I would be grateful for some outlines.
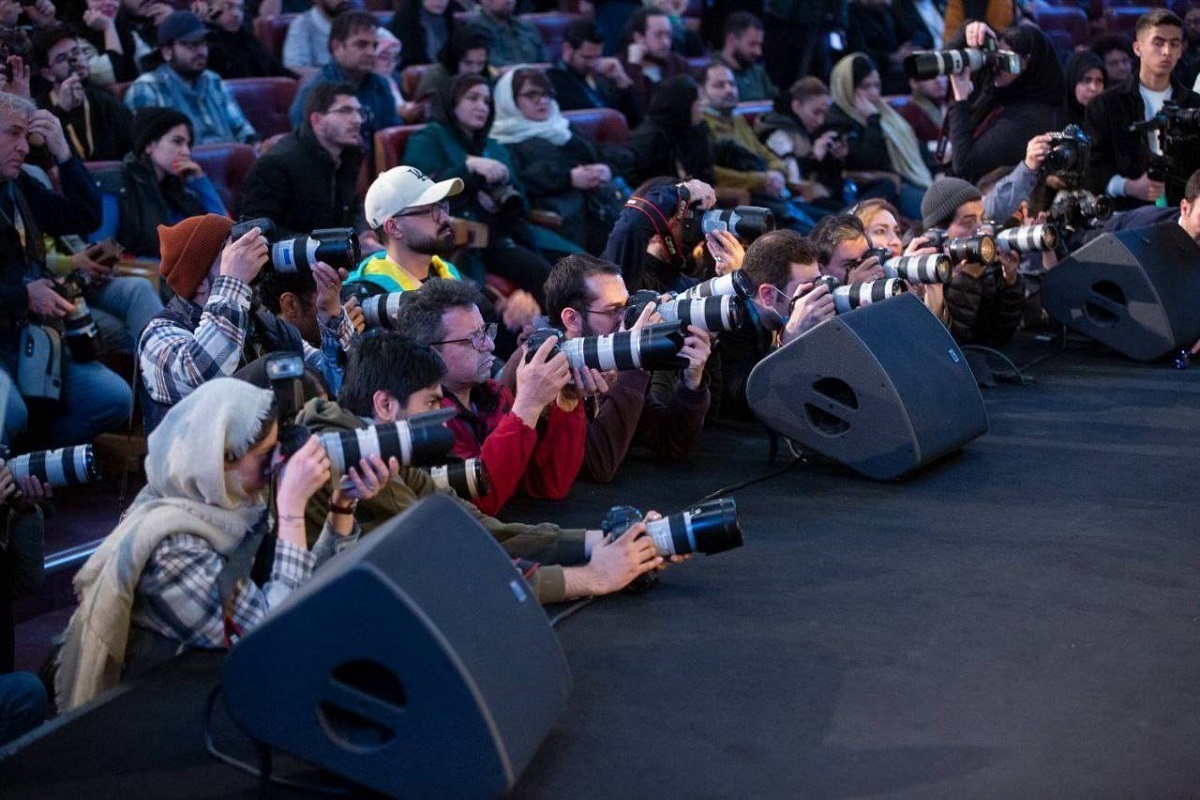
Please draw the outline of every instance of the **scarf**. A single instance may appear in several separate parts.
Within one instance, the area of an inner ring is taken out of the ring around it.
[[[66,629],[56,677],[58,707],[66,712],[94,699],[121,681],[136,590],[142,573],[158,545],[170,536],[187,533],[202,538],[219,554],[228,558],[267,509],[261,500],[248,496],[234,477],[225,471],[227,453],[233,458],[241,458],[258,438],[272,405],[272,393],[228,377],[207,382],[172,409],[149,437],[145,466],[148,481],[118,525],[76,575],[74,585],[79,604]]]
[[[887,151],[893,168],[904,180],[921,188],[927,188],[933,183],[933,178],[922,156],[921,147],[909,123],[885,101],[881,99],[876,106],[881,119],[881,126],[887,142]],[[836,105],[846,114],[860,124],[866,126],[867,119],[854,104],[854,83],[853,72],[855,58],[868,58],[859,52],[841,59],[832,71],[830,84],[831,94]]]
[[[513,76],[525,65],[518,65],[507,72],[497,81],[494,91],[495,119],[491,132],[492,137],[504,145],[517,144],[534,137],[545,139],[555,145],[560,147],[568,142],[572,135],[568,121],[562,114],[556,100],[550,99],[550,117],[542,122],[528,119],[516,105],[513,88]]]

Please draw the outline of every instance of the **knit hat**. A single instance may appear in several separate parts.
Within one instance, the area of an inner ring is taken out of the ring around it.
[[[982,196],[979,190],[972,184],[962,179],[950,177],[943,177],[934,181],[926,191],[921,203],[922,224],[926,229],[935,228],[945,225],[952,220],[958,208],[965,203],[982,200]]]
[[[161,257],[159,271],[171,289],[182,298],[190,299],[211,269],[222,249],[234,222],[227,217],[211,213],[186,219],[173,226],[158,225]]]
[[[150,106],[138,109],[133,124],[133,153],[136,159],[144,154],[146,146],[164,136],[173,128],[180,125],[186,125],[190,137],[193,133],[191,118],[172,108]]]

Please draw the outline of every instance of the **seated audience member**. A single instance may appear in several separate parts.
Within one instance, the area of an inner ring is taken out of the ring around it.
[[[832,49],[829,45],[831,34],[836,30],[840,37],[846,29],[847,0],[765,0],[762,6],[766,30],[764,42],[764,60],[768,72],[776,86],[789,86],[798,79],[811,75],[824,78],[829,75],[831,68]]]
[[[537,28],[515,16],[516,0],[480,0],[477,11],[468,18],[467,22],[473,27],[487,34],[491,40],[490,60],[497,66],[526,63],[538,63],[547,61],[545,46]]]
[[[157,258],[159,254],[159,225],[172,225],[186,218],[208,213],[227,215],[227,211],[215,187],[199,165],[191,158],[192,124],[188,116],[169,108],[147,107],[139,109],[134,121],[133,150],[125,157],[121,166],[98,174],[96,179],[102,191],[105,215],[103,225],[90,236],[95,242],[112,237],[127,251],[143,258]]]
[[[998,252],[1001,265],[979,265],[962,262],[955,264],[952,281],[944,289],[945,307],[951,333],[960,344],[978,344],[996,347],[1008,344],[1020,324],[1024,299],[1023,283],[1018,271],[1019,257]],[[923,216],[922,221],[925,229],[944,229],[949,237],[972,236],[978,231],[983,211],[982,194],[972,185],[958,178],[940,178],[931,186],[922,203]]]
[[[425,114],[425,108],[423,104],[409,102],[404,96],[400,87],[401,76],[398,66],[402,46],[399,39],[386,28],[380,27],[377,31],[379,41],[373,71],[386,82],[398,113],[405,123],[413,124],[423,121]]]
[[[286,69],[251,31],[245,19],[245,0],[197,0],[197,5],[204,9],[206,22],[209,29],[209,67],[225,80],[258,77],[296,77],[296,73]]]
[[[234,242],[227,242],[232,223],[228,218],[210,214],[186,219],[174,226],[160,228],[162,258],[159,271],[174,294],[164,311],[143,329],[138,349],[141,372],[141,394],[144,426],[148,434],[157,426],[168,410],[209,380],[231,375],[240,367],[268,353],[284,351],[302,355],[306,364],[318,371],[333,390],[340,386],[339,351],[348,348],[355,331],[339,301],[341,281],[336,271],[319,261],[312,271],[318,287],[317,312],[321,333],[321,349],[311,347],[294,327],[252,302],[251,284],[269,259],[266,238],[256,227]]]
[[[713,154],[709,131],[704,121],[705,101],[695,80],[685,74],[666,81],[654,96],[641,123],[631,134],[630,145],[633,155],[632,182],[638,184],[659,175],[671,175],[680,179],[695,178],[710,183],[714,183]]]
[[[496,324],[485,324],[478,306],[478,291],[462,281],[433,280],[406,296],[397,318],[397,331],[421,344],[433,347],[445,364],[443,407],[455,409],[456,418],[448,424],[455,435],[454,456],[461,458],[481,458],[489,476],[490,490],[472,501],[485,513],[496,514],[518,489],[533,497],[555,499],[566,497],[583,460],[585,421],[579,394],[571,387],[572,371],[565,354],[557,353],[551,340],[529,355],[518,355],[515,393],[491,379]],[[575,373],[576,386],[584,386],[580,375]]]
[[[442,406],[446,365],[435,351],[396,332],[378,331],[357,343],[348,360],[346,378],[336,404],[313,399],[305,407],[299,420],[315,432],[359,429],[368,424],[391,424]],[[624,536],[614,542],[606,541],[599,530],[565,530],[549,523],[534,525],[501,522],[446,490],[489,531],[505,551],[517,559],[542,604],[583,596],[604,594],[622,589],[637,576],[663,563]],[[377,495],[356,502],[353,513],[364,535],[438,490],[427,471],[402,466]],[[328,488],[322,488],[310,499],[308,520],[311,540],[323,524]],[[645,531],[640,523],[631,530]],[[652,511],[646,519],[658,517]]]
[[[405,162],[438,181],[456,177],[464,182],[465,191],[450,197],[450,212],[453,216],[477,221],[487,225],[489,232],[487,247],[468,251],[468,259],[477,260],[479,265],[466,267],[468,274],[481,280],[485,271],[507,279],[540,301],[542,285],[551,265],[538,251],[554,254],[577,252],[580,247],[546,229],[532,226],[526,220],[528,201],[506,148],[489,135],[494,118],[490,89],[484,77],[464,75],[454,79],[430,110],[433,121],[411,137],[405,149]]]
[[[1103,60],[1107,86],[1113,87],[1124,82],[1134,75],[1134,66],[1135,56],[1132,42],[1128,36],[1122,33],[1111,33],[1098,37],[1092,41],[1089,50]]]
[[[912,79],[908,80],[909,99],[897,112],[908,122],[917,138],[929,152],[934,153],[943,128],[948,108],[946,100],[948,82],[946,76],[939,76],[923,80]]]
[[[969,70],[950,76],[953,99],[949,112],[949,130],[954,174],[972,183],[997,167],[1010,167],[1021,160],[1026,142],[1036,134],[1063,129],[1062,102],[1065,83],[1061,67],[1050,41],[1042,31],[1030,24],[1020,24],[1007,29],[998,38],[999,47],[1015,52],[1021,59],[1021,71],[1018,75],[986,68],[975,74]],[[968,25],[963,34],[947,46],[981,47],[986,37],[997,37],[986,24],[974,22]]]
[[[617,147],[600,148],[560,113],[550,81],[542,71],[534,68],[520,67],[505,73],[497,82],[495,90],[495,121],[491,131],[492,137],[507,148],[518,179],[524,187],[532,207],[557,212],[563,218],[559,233],[589,252],[596,253],[602,251],[626,195],[614,182],[613,165],[632,161],[629,152]]]
[[[272,392],[229,377],[205,383],[172,410],[149,438],[145,467],[147,483],[121,521],[76,575],[75,586],[80,603],[65,632],[56,675],[56,697],[60,710],[70,710],[102,695],[124,678],[135,676],[184,649],[227,649],[312,576],[314,569],[358,534],[352,516],[338,514],[335,507],[351,500],[347,493],[335,491],[320,540],[309,550],[303,516],[309,497],[330,478],[329,460],[315,435],[286,460],[273,491],[273,509],[267,506],[268,477],[278,440],[279,422]],[[252,558],[273,520],[277,534],[269,579],[261,587],[251,577]],[[377,460],[360,466],[353,488],[361,496],[372,496],[394,471]]]
[[[623,113],[630,128],[637,127],[641,112],[633,88],[633,82],[617,58],[602,55],[603,39],[594,22],[581,18],[572,22],[566,27],[559,60],[547,73],[554,88],[558,104],[562,110],[598,108],[610,108]]]
[[[1200,201],[1200,169],[1191,174],[1185,188],[1185,192],[1180,205],[1180,212],[1177,223],[1200,245]]]
[[[1185,33],[1184,49],[1179,62],[1175,69],[1175,75],[1183,85],[1196,90],[1195,85],[1200,77],[1200,3],[1195,0],[1191,0],[1183,17]]]
[[[782,160],[788,183],[797,187],[802,198],[828,212],[842,209],[844,188],[843,163],[849,151],[847,139],[834,130],[826,128],[826,120],[831,100],[828,88],[816,77],[805,77],[793,84],[787,93],[776,97],[773,110],[758,118],[755,124],[756,135],[775,156]],[[864,183],[859,185],[859,194],[863,197],[872,196],[871,185]],[[892,192],[889,181],[886,187],[880,183],[875,186]]]
[[[464,10],[456,0],[398,0],[389,28],[401,43],[399,66],[401,69],[413,65],[437,62],[442,49],[456,30],[455,14]]]
[[[289,24],[282,51],[283,66],[303,78],[307,78],[329,63],[332,51],[329,45],[333,20],[353,7],[350,0],[312,0],[311,7]]]
[[[741,266],[756,287],[752,301],[747,304],[748,322],[742,329],[721,333],[720,363],[722,396],[721,411],[728,416],[745,419],[754,418],[746,400],[746,384],[753,367],[775,347],[785,344],[836,313],[829,289],[823,285],[813,288],[813,283],[820,274],[817,250],[808,239],[791,230],[777,230],[761,235],[747,249]]]
[[[208,59],[207,28],[193,13],[180,11],[170,14],[158,28],[158,54],[162,61],[155,69],[140,76],[129,88],[124,99],[125,105],[134,110],[150,106],[172,108],[191,118],[195,141],[198,145],[223,142],[256,142],[259,137],[222,80],[216,73],[206,69]]]
[[[170,6],[162,3],[146,3],[158,16],[146,32],[138,30],[130,15],[122,5],[111,0],[84,0],[65,3],[62,16],[64,22],[78,24],[78,36],[84,43],[86,64],[90,79],[100,88],[116,82],[127,82],[135,79],[140,75],[139,60],[150,51],[150,46],[154,41],[155,28],[172,10]]]
[[[1083,49],[1072,54],[1064,66],[1065,80],[1065,91],[1064,122],[1068,124],[1075,124],[1083,127],[1086,123],[1086,108],[1091,101],[1105,91],[1106,85],[1103,61],[1096,55]]]
[[[465,26],[457,29],[449,38],[439,54],[438,63],[424,72],[418,84],[414,101],[426,105],[426,117],[429,113],[428,107],[436,102],[436,98],[440,97],[453,79],[461,75],[481,75],[491,83],[489,60],[491,44],[490,37],[471,26]]]
[[[830,78],[834,104],[828,118],[828,124],[849,137],[849,149],[844,168],[854,176],[870,181],[891,180],[899,196],[897,205],[906,217],[915,218],[919,216],[920,197],[932,181],[931,158],[927,150],[921,145],[911,127],[881,96],[879,74],[870,58],[858,52],[839,60]]]
[[[375,131],[403,124],[387,82],[374,71],[378,21],[372,14],[366,12],[348,11],[337,16],[332,24],[328,41],[331,59],[300,88],[288,114],[293,128],[299,128],[305,121],[305,104],[308,93],[318,84],[331,84],[352,87],[362,107],[367,113],[362,125],[362,134],[365,142],[372,143]]]
[[[740,101],[752,101],[773,100],[778,94],[778,90],[767,74],[762,63],[762,49],[764,33],[763,23],[759,18],[745,11],[736,11],[727,18],[723,31],[723,45],[719,53],[720,60],[731,70],[736,82]]]
[[[810,234],[810,239],[817,251],[820,274],[835,277],[841,285],[866,282],[883,278],[884,273],[877,257],[873,255],[864,259],[867,250],[871,245],[862,222],[852,214],[837,214],[824,217]]]
[[[1113,197],[1116,210],[1126,210],[1142,204],[1153,203],[1165,196],[1168,206],[1180,202],[1187,179],[1200,165],[1200,150],[1193,142],[1175,146],[1165,153],[1157,132],[1129,131],[1131,125],[1152,118],[1168,100],[1186,109],[1200,108],[1200,96],[1174,79],[1172,72],[1179,58],[1183,36],[1182,20],[1166,9],[1155,9],[1139,18],[1134,48],[1140,59],[1138,73],[1092,100],[1086,109],[1087,129],[1093,139],[1085,175],[1087,188],[1098,194],[1105,193]],[[1159,160],[1164,156],[1172,160],[1168,168]]]
[[[891,8],[892,0],[851,0],[848,4],[847,49],[853,52],[861,52],[869,56],[879,69],[883,95],[902,95],[908,86],[902,66],[904,59],[915,50],[913,43],[904,37],[905,32],[899,28]]]
[[[114,95],[90,82],[90,72],[78,37],[70,26],[57,25],[38,32],[33,41],[33,57],[39,74],[49,89],[36,99],[38,106],[52,112],[61,122],[73,155],[85,161],[121,160],[132,148],[132,116]]]
[[[637,10],[629,20],[626,31],[626,43],[620,59],[623,68],[633,83],[634,94],[641,109],[648,109],[652,98],[659,88],[672,78],[687,75],[689,71],[688,62],[672,50],[672,31],[669,16],[655,9],[643,8]]]
[[[4,441],[12,443],[25,433],[31,410],[16,389],[23,328],[45,322],[61,329],[61,321],[75,306],[59,294],[44,261],[43,235],[81,235],[100,223],[100,199],[89,174],[79,159],[71,154],[59,120],[23,97],[0,92],[0,366],[11,386],[4,411]],[[117,428],[127,420],[132,399],[129,387],[120,377],[96,361],[80,363],[64,347],[62,357],[61,394],[46,424],[46,441],[53,448],[90,442],[100,433]],[[41,136],[58,169],[62,193],[52,191],[21,170],[29,151],[28,137]],[[37,404],[44,407],[49,401],[38,399]]]
[[[690,325],[680,354],[689,362],[681,374],[666,372],[652,373],[638,369],[602,374],[593,370],[575,377],[575,384],[587,390],[586,439],[581,475],[587,480],[610,483],[633,444],[645,447],[661,460],[678,461],[687,457],[697,441],[710,403],[709,380],[704,370],[712,349],[708,333]],[[607,261],[581,254],[560,259],[545,286],[549,318],[566,332],[566,339],[613,334],[624,327],[619,322],[629,296],[617,266]],[[658,319],[649,306],[633,327],[640,327]]]
[[[140,40],[137,56],[139,62],[155,46],[158,27],[175,9],[171,4],[162,0],[120,0],[120,9],[117,15],[117,24],[118,30],[128,26]],[[88,0],[92,2],[104,2],[104,0]]]
[[[688,7],[688,0],[643,0],[643,5],[647,8],[666,15],[669,20],[671,28],[672,50],[685,58],[708,57],[708,51],[701,36],[687,27],[683,19],[683,15]]]

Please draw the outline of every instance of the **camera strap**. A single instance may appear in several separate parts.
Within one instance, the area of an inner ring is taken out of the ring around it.
[[[638,211],[649,220],[655,232],[663,241],[673,265],[678,266],[682,264],[682,246],[671,229],[668,220],[658,207],[642,198],[634,196],[628,199],[625,205]]]

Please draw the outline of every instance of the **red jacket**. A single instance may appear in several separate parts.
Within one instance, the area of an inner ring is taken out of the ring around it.
[[[571,412],[562,411],[554,402],[535,430],[529,427],[511,411],[514,397],[508,388],[490,380],[471,391],[471,408],[465,408],[455,396],[448,394],[443,401],[443,407],[454,408],[458,415],[447,424],[456,436],[452,454],[463,459],[478,457],[482,459],[490,481],[490,492],[472,502],[485,514],[495,515],[519,487],[534,498],[560,499],[566,496],[581,467],[586,435],[586,421],[582,402]]]

